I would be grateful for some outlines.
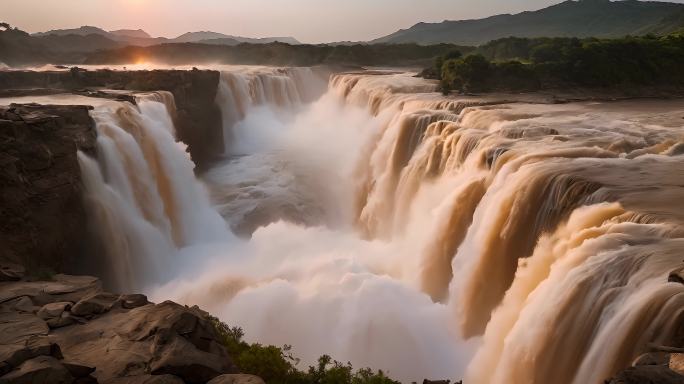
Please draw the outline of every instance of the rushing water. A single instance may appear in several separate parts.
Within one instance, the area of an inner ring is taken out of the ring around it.
[[[305,68],[259,69],[223,72],[217,100],[223,114],[226,158],[196,180],[191,160],[174,137],[172,96],[163,92],[140,96],[137,105],[108,103],[93,111],[98,131],[98,160],[80,156],[90,209],[107,250],[113,282],[123,289],[144,288],[157,299],[173,299],[202,306],[231,324],[242,326],[250,340],[278,345],[291,344],[305,366],[326,352],[341,361],[382,369],[403,382],[431,378],[465,379],[465,383],[600,383],[644,351],[649,341],[667,345],[683,333],[684,285],[668,281],[669,274],[682,270],[684,177],[682,101],[640,101],[554,105],[516,103],[480,98],[447,99],[432,93],[433,85],[405,74],[333,74],[326,89],[325,73]]]

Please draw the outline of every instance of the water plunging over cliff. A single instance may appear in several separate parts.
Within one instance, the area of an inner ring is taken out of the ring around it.
[[[206,308],[231,324],[240,325],[254,342],[294,345],[294,353],[308,364],[325,352],[338,360],[388,370],[390,375],[404,381],[432,378],[464,379],[468,383],[600,383],[643,352],[650,341],[667,345],[683,341],[684,286],[667,278],[684,270],[684,214],[677,206],[684,196],[680,102],[579,103],[563,105],[528,104],[481,98],[446,99],[432,92],[433,85],[405,74],[345,74],[331,76],[327,92],[319,97],[320,75],[307,69],[285,70],[257,69],[223,73],[217,100],[223,112],[226,158],[197,180],[181,144],[173,142],[173,101],[164,92],[138,98],[138,105],[114,104],[93,112],[98,126],[98,160],[81,157],[91,209],[111,254],[111,266],[120,286],[145,285],[159,299],[171,298]],[[243,238],[233,237],[225,223]],[[205,184],[214,207],[205,196]]]

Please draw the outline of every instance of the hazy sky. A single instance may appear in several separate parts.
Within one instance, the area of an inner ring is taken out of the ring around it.
[[[450,19],[478,18],[500,13],[515,13],[525,10],[535,10],[562,0],[209,0],[0,0],[0,19],[29,32],[92,25],[106,29],[141,28],[154,36],[174,37],[188,31],[209,30],[229,34],[253,37],[276,36],[292,36],[303,42],[324,42],[348,40],[366,40],[378,37],[412,25],[419,21],[435,22]]]

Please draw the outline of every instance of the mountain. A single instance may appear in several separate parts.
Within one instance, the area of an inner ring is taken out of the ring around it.
[[[41,32],[32,34],[32,36],[39,37],[51,35],[57,35],[61,36],[74,35],[85,36],[93,34],[105,36],[110,38],[110,33],[100,28],[91,26],[82,26],[82,27],[70,29],[64,29],[52,30],[45,32]]]
[[[42,38],[60,36],[86,36],[95,35],[100,36],[115,42],[121,42],[132,45],[143,46],[147,46],[168,43],[203,43],[215,45],[236,45],[241,43],[260,44],[266,44],[276,42],[280,42],[298,46],[301,43],[292,37],[279,37],[251,38],[228,35],[220,33],[208,31],[190,32],[183,34],[173,39],[163,38],[164,37],[153,38],[143,30],[122,29],[113,31],[106,31],[100,28],[91,26],[83,26],[78,28],[52,30],[45,32],[34,33],[32,36]],[[111,48],[112,44],[108,42],[103,42],[102,48]],[[91,38],[94,42],[97,39]]]
[[[172,40],[177,43],[198,42],[204,40],[220,39],[225,38],[230,38],[230,36],[220,33],[208,31],[199,31],[197,32],[188,32],[181,35]]]
[[[149,34],[144,31],[140,29],[135,30],[125,29],[119,29],[121,30],[110,31],[109,33],[118,37],[133,38],[139,39],[152,38]]]
[[[295,45],[302,44],[292,37],[278,37],[256,38],[251,38],[228,35],[220,33],[208,31],[201,31],[197,32],[188,32],[170,41],[177,43],[185,43],[192,42],[196,43],[203,42],[207,42],[211,44],[220,44],[221,39],[228,43],[225,45],[234,45],[233,42],[237,40],[237,43],[264,44],[279,42]]]
[[[504,14],[476,20],[446,21],[439,23],[419,23],[408,29],[404,29],[372,41],[369,43],[407,43],[412,42],[422,44],[449,43],[465,45],[479,45],[495,39],[513,36],[518,37],[591,37],[611,38],[652,33],[661,34],[669,33],[684,27],[684,4],[679,4],[664,2],[628,0],[622,1],[598,0],[570,0],[536,11],[529,11],[516,14]]]
[[[91,26],[83,26],[78,28],[52,30],[45,32],[41,32],[32,34],[33,37],[44,38],[54,38],[58,36],[63,37],[72,36],[89,37],[94,42],[97,40],[91,36],[95,35],[110,41],[99,40],[103,43],[102,49],[111,47],[111,42],[120,42],[126,44],[139,45],[146,46],[163,43],[168,40],[164,38],[153,38],[147,33],[140,29],[136,30],[124,29],[112,31],[106,31],[100,28]]]
[[[231,38],[215,38],[217,39],[212,39],[200,40],[199,43],[205,44],[218,45],[235,46],[241,44],[241,42],[235,39]]]

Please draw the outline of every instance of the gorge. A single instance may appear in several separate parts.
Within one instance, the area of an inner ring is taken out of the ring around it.
[[[403,71],[340,71],[324,67],[220,67],[197,70],[112,71],[0,72],[1,105],[9,105],[0,117],[3,138],[20,131],[19,122],[35,127],[26,116],[37,114],[30,102],[51,105],[53,117],[69,105],[90,105],[80,109],[83,141],[71,148],[70,165],[77,166],[84,213],[77,224],[91,229],[89,249],[80,251],[77,272],[98,275],[110,291],[146,293],[155,303],[169,300],[206,310],[228,324],[241,327],[251,342],[290,346],[305,368],[323,353],[355,366],[379,368],[400,382],[447,378],[472,383],[603,383],[656,346],[684,348],[684,217],[678,204],[684,199],[683,100],[566,101],[538,95],[443,96],[435,92],[436,83]],[[26,180],[27,161],[7,148],[4,153],[18,168],[16,180]],[[39,96],[27,91],[35,88],[60,90]],[[107,383],[104,371],[94,371],[97,379]],[[60,164],[49,150],[48,165]],[[40,260],[58,270],[60,262]]]

